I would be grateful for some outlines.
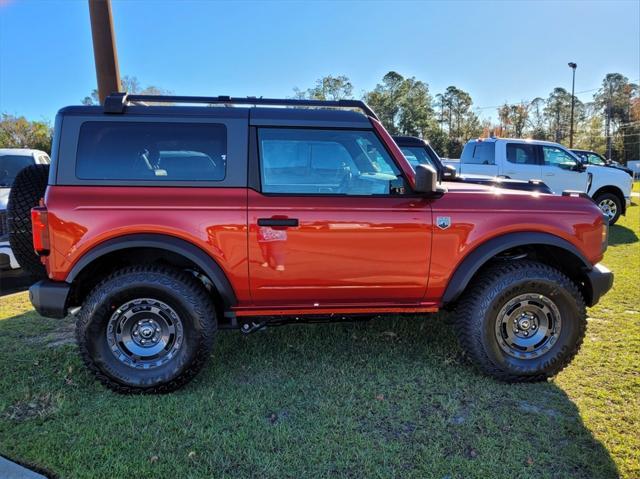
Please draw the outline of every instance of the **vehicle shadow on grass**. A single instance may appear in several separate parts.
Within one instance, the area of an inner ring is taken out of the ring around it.
[[[618,477],[617,469],[607,450],[583,424],[579,411],[563,390],[553,383],[507,385],[483,376],[465,361],[450,326],[443,324],[440,317],[416,319],[376,320],[365,323],[322,325],[300,325],[271,329],[244,337],[232,332],[223,332],[212,362],[194,388],[207,390],[215,383],[234,392],[235,397],[258,395],[262,399],[255,413],[269,424],[288,424],[301,437],[313,435],[320,427],[333,437],[336,428],[347,443],[359,443],[362,447],[352,455],[378,457],[378,463],[395,464],[387,473],[402,469],[410,476],[430,472],[426,477]],[[366,471],[367,460],[336,471],[341,475],[349,475],[355,471],[369,477],[381,471]],[[325,444],[327,439],[319,436],[315,439]]]
[[[123,396],[104,390],[78,361],[76,347],[41,342],[35,330],[48,338],[67,333],[72,320],[50,321],[30,312],[0,322],[0,453],[39,465],[69,477],[84,475],[90,466],[93,477],[118,476],[117,471],[139,468],[142,477],[232,475],[236,477],[505,477],[618,478],[617,469],[605,447],[586,428],[574,403],[553,382],[510,386],[483,376],[464,360],[452,328],[442,323],[441,318],[383,319],[353,323],[322,325],[296,325],[274,328],[244,336],[235,331],[220,331],[211,361],[194,381],[181,390],[165,396]],[[29,414],[35,399],[25,400],[25,391],[38,397],[63,391],[64,402],[41,401],[46,412]],[[67,448],[69,417],[73,417],[74,436],[85,448]],[[127,421],[125,417],[154,417],[141,436],[138,421]],[[7,378],[10,356],[18,359],[17,371]],[[100,441],[95,443],[95,415],[100,414]],[[163,459],[150,463],[150,453]],[[46,418],[36,429],[29,424]],[[11,399],[1,397],[11,387]],[[197,456],[186,457],[192,448]]]
[[[638,237],[635,232],[631,229],[624,226],[618,225],[611,225],[609,233],[609,245],[613,246],[623,244],[629,244],[634,243],[638,241]]]

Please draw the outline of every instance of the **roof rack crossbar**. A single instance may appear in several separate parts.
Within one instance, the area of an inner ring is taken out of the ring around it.
[[[358,109],[377,120],[378,118],[374,111],[362,100],[336,100],[332,101],[303,99],[280,99],[245,97],[218,96],[214,97],[196,96],[156,95],[130,94],[119,92],[106,97],[104,107],[106,113],[123,113],[129,103],[199,103],[211,105],[218,104],[251,105],[278,106],[317,107],[344,108]]]

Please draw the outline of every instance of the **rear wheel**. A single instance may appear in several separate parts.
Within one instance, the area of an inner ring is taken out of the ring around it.
[[[181,271],[153,266],[140,266],[123,269],[113,274],[95,287],[81,309],[76,330],[80,351],[85,362],[103,384],[118,392],[127,393],[158,393],[169,392],[179,388],[195,376],[210,355],[217,326],[214,307],[207,291],[195,277]]]
[[[610,225],[615,224],[619,218],[622,211],[622,204],[618,196],[612,193],[602,193],[595,197],[594,200],[598,206],[607,217]]]
[[[532,261],[516,261],[494,265],[482,272],[457,306],[455,313],[461,344],[470,360],[485,373],[502,380],[510,382],[539,381],[554,375],[568,365],[578,351],[586,330],[586,310],[582,296],[574,283],[562,273],[546,265]]]
[[[41,279],[46,278],[46,270],[34,250],[32,234],[31,209],[39,205],[40,199],[44,197],[49,175],[49,165],[43,165],[39,164],[26,167],[20,171],[14,180],[10,193],[7,209],[7,218],[9,233],[9,241],[13,253],[20,266],[35,279]]]

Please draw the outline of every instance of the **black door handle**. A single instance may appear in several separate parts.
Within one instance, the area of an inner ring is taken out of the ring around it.
[[[292,218],[258,218],[258,226],[281,227],[295,227],[299,226],[299,220]]]

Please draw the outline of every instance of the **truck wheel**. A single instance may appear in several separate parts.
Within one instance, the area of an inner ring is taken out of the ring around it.
[[[584,299],[574,283],[558,270],[535,261],[524,260],[496,264],[481,272],[456,308],[456,327],[459,332],[460,342],[467,355],[484,373],[506,382],[526,382],[541,381],[556,374],[569,364],[580,348],[586,331],[586,312]]]
[[[196,278],[184,272],[168,268],[152,266],[134,266],[117,271],[97,285],[89,295],[81,309],[76,328],[76,335],[82,357],[88,367],[104,385],[119,393],[165,393],[178,389],[194,377],[202,367],[210,354],[217,329],[216,315],[212,300],[206,290]]]
[[[48,181],[49,165],[38,164],[26,167],[19,172],[12,185],[7,206],[7,219],[9,234],[9,240],[12,251],[19,265],[36,280],[47,278],[46,270],[39,257],[34,250],[32,233],[31,208],[38,206],[40,201],[44,196]]]
[[[609,222],[609,226],[615,224],[619,218],[622,211],[622,204],[619,198],[615,194],[609,193],[604,193],[597,195],[594,199],[595,202],[602,211],[608,218]]]

